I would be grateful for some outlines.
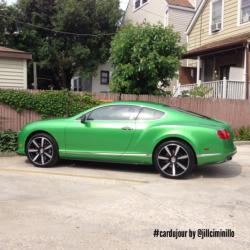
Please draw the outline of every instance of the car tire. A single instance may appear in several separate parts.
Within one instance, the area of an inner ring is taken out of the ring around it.
[[[161,175],[164,177],[175,179],[183,178],[184,177],[191,173],[196,164],[195,157],[194,153],[192,149],[187,143],[177,140],[170,140],[164,142],[157,146],[154,153],[153,157],[153,161],[154,165]]]
[[[26,154],[30,162],[37,167],[40,167],[45,168],[54,166],[58,161],[59,160],[58,147],[57,143],[53,137],[45,133],[37,133],[30,137],[26,145]]]

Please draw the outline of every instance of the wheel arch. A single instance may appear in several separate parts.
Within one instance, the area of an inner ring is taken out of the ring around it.
[[[152,156],[152,160],[153,162],[153,158],[156,150],[159,145],[165,142],[175,140],[182,142],[186,144],[190,147],[193,152],[195,160],[196,165],[197,163],[197,155],[192,144],[187,140],[179,137],[177,136],[169,136],[171,137],[167,137],[162,139],[155,145]]]
[[[25,149],[26,151],[26,147],[28,142],[30,138],[36,134],[41,133],[47,134],[53,138],[56,143],[57,143],[56,139],[55,138],[52,134],[47,131],[43,130],[38,130],[31,132],[27,137],[25,140]]]

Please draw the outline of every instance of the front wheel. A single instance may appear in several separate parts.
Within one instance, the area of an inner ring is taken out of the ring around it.
[[[167,141],[160,144],[156,149],[153,158],[154,165],[161,175],[165,177],[172,178],[181,178],[189,174],[193,169],[195,165],[195,157],[193,151],[190,146],[183,142],[175,140],[170,140],[172,141]]]
[[[32,163],[34,165],[38,167],[50,167],[56,164],[59,158],[58,155],[58,147],[56,141],[50,135],[43,133],[39,133],[34,135],[29,139],[29,140],[26,146],[26,154],[28,158]]]

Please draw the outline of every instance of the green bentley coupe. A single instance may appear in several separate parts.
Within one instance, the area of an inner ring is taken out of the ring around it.
[[[70,118],[56,119],[37,121],[29,124],[24,127],[19,134],[18,149],[18,153],[26,155],[33,164],[38,167],[49,167],[55,165],[60,158],[85,160],[90,161],[101,161],[122,163],[145,164],[153,164],[156,168],[164,177],[175,178],[179,178],[188,174],[197,166],[208,164],[223,162],[230,160],[236,151],[233,141],[234,134],[229,125],[225,123],[208,117],[163,105],[154,103],[131,101],[129,102],[117,102],[105,104],[91,109]]]

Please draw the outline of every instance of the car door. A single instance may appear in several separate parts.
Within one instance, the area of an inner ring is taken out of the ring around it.
[[[83,124],[79,119],[67,126],[65,130],[66,146],[66,150],[69,152],[85,155],[115,155],[119,155],[125,152],[133,135],[135,127],[135,120],[139,112],[140,107],[133,105],[110,105],[98,108],[86,114],[86,119]]]
[[[135,131],[133,137],[133,139],[130,144],[126,153],[131,154],[147,154],[152,153],[151,150],[151,142],[153,142],[157,130],[155,129],[159,123],[161,123],[160,119],[166,114],[162,111],[151,108],[143,107],[140,111],[139,115],[137,116],[136,121]],[[164,126],[163,129],[164,131]]]

